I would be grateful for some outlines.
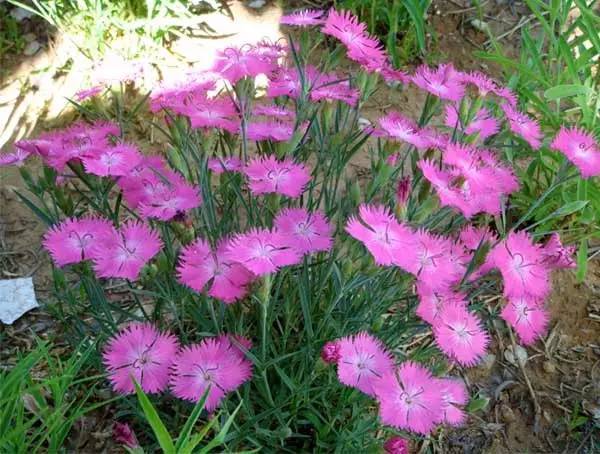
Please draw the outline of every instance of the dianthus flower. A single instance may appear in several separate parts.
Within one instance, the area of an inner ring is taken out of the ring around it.
[[[466,134],[469,135],[477,133],[482,141],[483,140],[498,133],[500,126],[498,120],[492,116],[491,112],[484,107],[479,110],[471,121],[466,125],[463,124],[459,118],[458,106],[451,104],[447,104],[445,108],[445,125],[453,129],[455,128],[462,131]]]
[[[224,172],[241,172],[243,167],[242,161],[238,158],[232,157],[227,157],[223,158],[217,157],[219,158],[210,158],[208,161],[208,168],[214,173],[218,175]]]
[[[209,244],[204,240],[200,238],[182,249],[177,270],[178,280],[189,287],[198,292],[204,291],[205,287],[210,287],[207,294],[227,304],[232,303],[246,294],[248,285],[253,278],[253,274],[241,265],[226,258],[225,254],[228,242],[222,240],[216,251],[212,250]]]
[[[387,440],[384,444],[384,451],[388,454],[409,454],[409,442],[407,439],[397,436],[393,436]]]
[[[270,140],[274,142],[282,142],[289,141],[292,137],[294,133],[294,123],[287,121],[268,120],[266,121],[252,121],[247,124],[246,129],[246,135],[249,140],[258,141]]]
[[[75,94],[75,98],[80,102],[93,97],[104,91],[105,87],[105,86],[101,85],[97,85],[95,86],[80,90],[76,93]]]
[[[27,159],[31,156],[32,152],[33,151],[20,148],[15,148],[15,150],[10,153],[0,154],[0,167],[14,165],[18,167],[22,166]]]
[[[576,248],[573,246],[564,246],[561,241],[558,233],[553,233],[550,238],[543,247],[544,263],[552,269],[571,268],[576,268],[577,266],[573,257]]]
[[[252,111],[253,115],[260,116],[264,116],[283,119],[293,119],[295,116],[295,112],[291,110],[284,107],[273,104],[266,105],[264,104],[261,104],[254,106]]]
[[[543,302],[530,297],[512,297],[506,306],[501,310],[501,316],[508,324],[512,326],[522,342],[526,345],[530,345],[543,336],[546,332],[549,320],[549,316],[548,312],[543,306]]]
[[[425,435],[430,433],[438,422],[443,406],[440,390],[436,382],[427,369],[413,362],[408,361],[403,363],[394,370],[389,371],[373,384],[376,397],[379,403],[379,415],[383,424]]]
[[[587,178],[600,175],[600,148],[593,135],[581,129],[575,127],[569,129],[562,126],[550,147],[561,152],[579,169],[583,178]]]
[[[182,113],[182,107],[187,106],[189,99],[206,99],[207,92],[216,89],[218,80],[220,80],[220,75],[209,71],[187,73],[175,79],[169,79],[160,81],[157,88],[153,89],[150,95],[150,112],[157,112],[163,109],[171,109],[178,113]]]
[[[433,328],[434,337],[439,348],[448,356],[464,366],[472,366],[476,364],[485,353],[489,342],[489,337],[482,327],[479,319],[467,309],[465,305],[460,303],[450,303],[444,305],[435,321]]]
[[[310,175],[303,164],[296,164],[290,159],[279,161],[273,156],[258,157],[250,161],[245,168],[244,172],[248,179],[251,192],[256,195],[271,193],[278,193],[292,198],[299,197],[304,191],[306,186],[310,180]]]
[[[44,248],[48,250],[54,262],[59,266],[76,263],[92,258],[92,249],[97,241],[102,238],[111,233],[113,229],[112,225],[107,219],[93,218],[86,218],[78,219],[72,218],[64,221],[48,230],[44,236],[43,243]]]
[[[441,64],[437,69],[433,69],[425,65],[420,66],[412,77],[412,82],[422,89],[443,100],[455,101],[460,101],[464,94],[465,88],[463,82],[462,73],[455,70],[452,64]]]
[[[325,363],[330,364],[337,363],[340,357],[340,350],[339,345],[337,341],[330,341],[325,344],[322,349],[321,353],[321,357]]]
[[[272,231],[265,229],[252,229],[246,233],[237,235],[232,238],[224,254],[225,259],[230,261],[239,263],[256,275],[260,276],[275,272],[282,267],[290,265],[297,264],[300,260],[300,256],[295,248],[293,248],[288,237],[276,231]]]
[[[230,341],[225,338],[207,338],[196,344],[182,348],[174,361],[170,384],[173,394],[179,398],[194,402],[199,401],[210,387],[205,404],[206,411],[211,412],[219,406],[226,394],[235,390],[252,377],[252,364],[243,356],[238,348],[233,346]]]
[[[351,87],[349,81],[341,79],[336,75],[332,73],[333,74],[322,74],[317,81],[315,81],[310,91],[310,100],[317,102],[322,100],[331,101],[336,100],[347,104],[350,106],[356,106],[360,97],[360,90]]]
[[[99,176],[127,176],[133,168],[140,164],[143,158],[135,145],[121,143],[114,146],[101,149],[89,156],[84,155],[82,159],[86,172]]]
[[[145,218],[154,218],[167,221],[172,219],[181,213],[183,213],[199,206],[201,202],[198,189],[186,182],[184,178],[174,172],[168,176],[168,180],[163,180],[151,182],[144,182],[147,186],[147,196],[139,203],[138,208],[141,215]]]
[[[274,221],[274,225],[278,232],[291,238],[290,243],[301,255],[324,251],[329,251],[333,245],[332,228],[322,212],[318,210],[310,213],[305,208],[288,208],[279,212]]]
[[[217,52],[212,70],[220,74],[221,76],[232,84],[234,84],[244,77],[254,77],[260,74],[269,74],[274,71],[277,66],[276,59],[270,58],[259,53],[254,46],[245,45],[239,48],[233,47],[229,47],[221,51]]]
[[[306,27],[314,25],[319,25],[323,24],[324,20],[322,17],[325,13],[324,11],[320,10],[308,9],[303,10],[299,10],[289,14],[283,15],[280,19],[280,24],[285,25],[293,26]]]
[[[130,323],[108,342],[103,352],[103,361],[107,369],[110,381],[114,390],[122,394],[131,394],[135,392],[134,379],[146,393],[157,393],[162,391],[167,387],[169,378],[169,370],[179,346],[176,337],[168,333],[161,333],[152,324]]]
[[[346,232],[364,244],[371,254],[378,265],[388,265],[395,264],[404,268],[404,264],[415,260],[416,254],[411,252],[414,239],[414,234],[409,228],[399,224],[389,209],[383,206],[362,204],[359,208],[359,217],[349,217],[346,227]],[[396,253],[401,250],[401,254]]]
[[[157,232],[141,222],[127,221],[117,230],[113,230],[94,243],[91,252],[95,272],[99,277],[108,278],[121,278],[133,280],[137,279],[141,270],[149,260],[153,258],[162,249],[162,243]]]
[[[538,149],[541,145],[543,136],[538,122],[534,120],[525,114],[519,111],[514,107],[506,103],[501,105],[501,107],[504,112],[509,124],[511,131],[515,134],[519,136],[529,144],[534,149]]]
[[[382,129],[387,132],[390,137],[406,142],[414,146],[420,150],[424,150],[430,147],[430,141],[427,135],[419,128],[415,122],[399,113],[395,112],[391,112],[379,119],[379,123]]]
[[[439,387],[440,387],[442,399],[442,421],[453,426],[460,426],[466,421],[466,415],[462,407],[468,403],[469,399],[468,393],[464,384],[460,379],[444,378],[437,381]]]
[[[336,341],[337,342],[339,358],[337,362],[337,371],[340,382],[348,386],[354,387],[368,395],[374,396],[374,383],[384,375],[393,370],[394,364],[392,355],[388,352],[379,340],[365,332],[361,332],[353,336],[344,337]]]
[[[189,103],[181,109],[181,113],[189,117],[192,128],[213,128],[222,129],[235,134],[238,131],[240,124],[239,114],[234,104],[230,99],[225,97],[211,98],[200,97]]]
[[[480,96],[486,96],[491,93],[495,93],[498,88],[498,84],[492,79],[485,74],[476,70],[471,72],[465,73],[462,74],[462,79],[464,83],[475,86],[478,91]]]
[[[545,261],[544,251],[542,247],[534,243],[527,232],[511,232],[508,237],[494,247],[490,252],[489,258],[499,270],[502,275],[504,283],[504,294],[508,297],[524,297],[528,296],[538,299],[544,299],[550,291],[549,268]]]
[[[432,325],[436,323],[440,313],[446,304],[460,304],[466,307],[467,303],[464,295],[449,289],[434,290],[426,282],[418,281],[416,288],[416,292],[419,299],[419,303],[416,309],[416,314],[423,320]]]

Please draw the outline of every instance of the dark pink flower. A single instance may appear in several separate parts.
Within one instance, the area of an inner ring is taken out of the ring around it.
[[[593,135],[581,129],[574,127],[569,129],[562,126],[550,147],[561,152],[579,169],[583,178],[587,178],[600,175],[600,148]]]
[[[91,253],[95,272],[99,277],[110,278],[121,278],[133,280],[137,279],[141,270],[162,248],[162,243],[157,232],[141,222],[127,221],[118,230],[114,230],[94,243]]]
[[[410,195],[411,186],[412,182],[411,178],[407,176],[407,177],[400,178],[396,186],[396,204],[399,206],[406,206]]]
[[[409,454],[409,440],[398,436],[393,436],[387,440],[384,444],[384,451],[388,454]]]
[[[325,20],[321,17],[326,13],[322,10],[304,9],[306,10],[301,10],[285,15],[280,18],[280,24],[285,25],[304,27],[315,25],[321,25]]]
[[[199,401],[210,386],[205,405],[206,410],[210,412],[218,407],[226,394],[238,388],[252,377],[252,365],[227,338],[206,338],[199,343],[182,348],[175,358],[170,382],[171,390],[176,397],[194,402]]]
[[[325,344],[322,349],[321,353],[321,357],[325,363],[330,364],[337,363],[340,357],[340,352],[339,343],[336,341],[330,341]]]
[[[394,363],[392,355],[388,352],[379,340],[365,332],[361,332],[355,335],[342,338],[337,341],[339,358],[337,362],[338,370],[338,377],[341,383],[358,389],[368,395],[374,396],[374,383],[384,375],[393,370]]]
[[[117,392],[123,394],[131,394],[135,392],[133,377],[146,393],[157,393],[163,391],[167,386],[169,378],[169,371],[176,353],[179,347],[177,339],[169,333],[161,333],[151,324],[130,323],[108,342],[103,352],[103,361],[106,366],[113,389]]]
[[[189,287],[198,292],[202,292],[208,287],[208,294],[224,303],[229,304],[243,297],[247,292],[247,286],[253,278],[252,273],[238,263],[228,260],[225,256],[227,242],[223,240],[215,252],[207,242],[200,238],[191,244],[183,248],[177,268],[178,280]]]
[[[330,250],[333,243],[333,229],[322,212],[318,210],[310,213],[303,208],[288,208],[279,212],[274,221],[274,225],[278,232],[290,237],[290,243],[301,255]]]
[[[465,88],[463,82],[463,74],[455,70],[452,64],[441,64],[437,69],[433,69],[425,65],[420,66],[412,77],[412,82],[419,87],[438,97],[443,100],[455,101],[460,101],[464,94]]]
[[[48,250],[54,262],[59,266],[76,263],[92,258],[92,250],[98,240],[111,234],[113,227],[111,223],[106,219],[94,218],[86,218],[78,219],[72,218],[64,221],[48,230],[44,236],[43,245],[46,250]]]
[[[282,267],[297,264],[300,260],[300,256],[295,248],[293,248],[288,237],[276,231],[272,231],[265,229],[253,229],[244,234],[239,234],[233,237],[229,243],[224,255],[225,259],[241,264],[247,269],[256,275],[260,276],[275,272]]]
[[[271,193],[278,193],[292,198],[299,197],[304,191],[306,186],[310,180],[310,175],[303,164],[296,164],[289,158],[279,162],[275,157],[271,156],[256,157],[248,163],[244,171],[249,181],[249,187],[253,194],[257,195]]]
[[[127,447],[131,449],[140,448],[140,446],[136,436],[132,428],[127,423],[123,423],[115,422],[113,425],[113,437],[114,441]]]
[[[431,432],[439,420],[443,405],[441,394],[436,382],[427,369],[415,363],[408,361],[403,363],[394,370],[389,371],[378,380],[374,382],[374,391],[379,404],[379,415],[382,423],[391,426],[425,435]]]
[[[532,119],[509,104],[506,103],[501,105],[502,108],[509,123],[510,128],[513,133],[519,136],[529,144],[534,149],[538,149],[541,145],[543,136],[538,122]]]

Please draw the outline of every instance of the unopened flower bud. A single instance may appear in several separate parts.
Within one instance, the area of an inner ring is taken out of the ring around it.
[[[127,423],[123,423],[115,422],[113,426],[113,437],[116,442],[121,444],[129,448],[134,449],[140,446],[135,434],[132,429]]]
[[[409,445],[408,440],[398,436],[394,436],[387,440],[384,445],[384,449],[386,453],[391,454],[409,454]]]
[[[321,354],[321,357],[325,363],[331,364],[336,363],[339,358],[339,346],[337,342],[333,341],[326,343],[323,347]]]

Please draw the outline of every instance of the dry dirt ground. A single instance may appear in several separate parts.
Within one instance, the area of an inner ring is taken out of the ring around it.
[[[600,287],[600,265],[594,260],[584,283],[576,283],[571,271],[556,273],[550,304],[552,320],[548,336],[529,349],[519,348],[501,325],[493,331],[493,348],[482,365],[462,372],[472,394],[489,399],[489,404],[470,418],[466,427],[442,432],[434,439],[413,448],[426,452],[429,448],[439,452],[474,453],[515,453],[594,452],[594,446],[600,453],[600,434],[594,432],[593,420],[600,421]],[[14,72],[5,72],[5,79],[0,86],[0,144],[7,150],[14,139],[28,136],[51,125],[56,126],[71,120],[63,96],[72,96],[75,87],[82,82],[82,75],[62,72],[63,61],[56,61],[56,46],[48,45],[50,49],[30,60],[13,57]],[[44,228],[32,213],[18,201],[13,190],[24,190],[17,169],[4,167],[0,172],[0,280],[23,276],[33,276],[38,298],[43,301],[51,292],[50,261],[39,244]],[[483,69],[501,78],[500,71],[473,57],[472,52],[485,46],[487,38],[471,19],[478,17],[466,1],[439,1],[433,3],[431,22],[438,38],[435,47],[439,58],[454,62],[460,69]],[[31,312],[12,326],[1,326],[0,365],[9,365],[16,349],[26,350],[32,346],[33,333],[44,338],[52,331],[52,319],[41,310]],[[516,54],[518,47],[518,26],[528,19],[522,4],[502,3],[493,0],[484,2],[485,21],[496,36],[506,35],[501,40],[510,54]],[[374,118],[391,107],[406,112],[417,111],[423,100],[422,95],[412,90],[394,91],[385,89],[377,93],[367,106],[366,117]],[[269,6],[266,15],[240,9],[246,23],[240,30],[267,30],[269,35],[278,36],[277,22],[282,10]],[[102,415],[86,422],[90,433],[101,434],[90,444],[101,448],[107,429]],[[205,49],[203,42],[191,40],[178,45],[180,49],[198,55]],[[49,66],[55,67],[50,74],[34,70]],[[232,26],[221,18],[224,26]]]

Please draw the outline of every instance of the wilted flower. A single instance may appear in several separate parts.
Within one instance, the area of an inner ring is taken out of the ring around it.
[[[14,165],[19,167],[23,165],[24,161],[32,154],[32,150],[27,150],[20,148],[15,148],[14,152],[8,153],[0,154],[0,167]]]
[[[218,407],[226,394],[236,389],[252,377],[252,364],[240,352],[238,348],[233,346],[230,341],[224,338],[207,338],[196,344],[182,348],[175,358],[170,382],[171,390],[175,396],[189,401],[198,402],[210,386],[205,405],[206,410],[211,411]]]
[[[364,393],[370,395],[374,395],[374,383],[383,376],[391,371],[394,365],[392,356],[385,348],[379,340],[365,332],[361,332],[355,335],[342,338],[336,341],[338,348],[338,352],[339,358],[337,362],[338,370],[338,377],[341,383],[358,389]]]
[[[243,172],[248,176],[250,190],[256,195],[270,193],[278,193],[290,197],[297,197],[301,195],[310,179],[309,173],[303,164],[296,164],[290,159],[278,161],[272,156],[254,158],[249,162]]]
[[[374,382],[374,389],[379,405],[379,413],[382,423],[401,429],[407,430],[426,435],[434,428],[439,419],[443,406],[440,390],[435,380],[427,369],[415,363],[408,361],[403,363],[398,367],[389,371],[378,380]]]
[[[97,95],[102,92],[105,88],[105,86],[103,85],[97,85],[92,87],[78,91],[75,95],[75,98],[79,101],[83,101],[87,99],[91,98]]]
[[[550,146],[563,153],[580,171],[583,178],[587,178],[600,175],[600,149],[593,135],[579,128],[569,128],[562,127]]]
[[[410,194],[411,186],[412,182],[411,178],[407,176],[407,177],[400,178],[397,184],[396,189],[396,202],[398,206],[404,206],[407,204]]]
[[[103,356],[103,361],[106,366],[113,389],[122,394],[131,394],[135,392],[133,377],[146,393],[159,393],[167,387],[169,376],[169,370],[179,346],[176,338],[168,333],[162,333],[150,324],[130,323],[115,336],[109,342],[104,349]]]

